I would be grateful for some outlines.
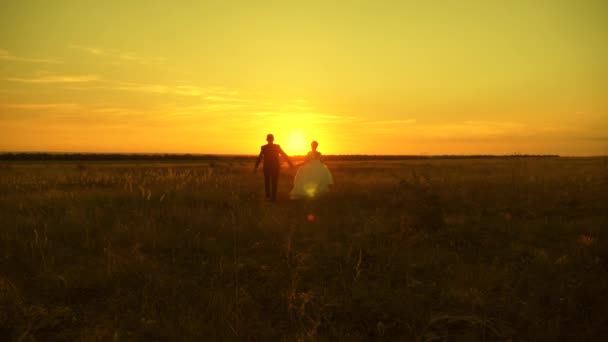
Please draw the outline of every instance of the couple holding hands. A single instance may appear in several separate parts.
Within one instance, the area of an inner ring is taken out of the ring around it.
[[[308,152],[305,160],[300,166],[294,179],[294,184],[290,194],[291,199],[305,198],[307,197],[311,198],[328,191],[329,186],[333,184],[333,178],[330,171],[323,162],[321,153],[317,151],[318,143],[314,140],[311,144],[312,150]],[[288,156],[278,144],[274,144],[274,135],[268,134],[266,138],[267,144],[262,146],[260,153],[256,161],[254,171],[256,171],[260,163],[263,159],[263,166],[265,185],[265,195],[267,200],[272,201],[276,201],[277,186],[280,172],[280,157],[285,158],[292,169],[294,167]]]

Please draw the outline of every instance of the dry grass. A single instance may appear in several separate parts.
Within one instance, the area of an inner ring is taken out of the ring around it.
[[[598,340],[608,336],[608,210],[608,171],[601,159],[502,159],[335,162],[330,165],[337,183],[331,195],[311,201],[287,201],[271,204],[262,202],[262,177],[251,174],[252,165],[228,160],[209,163],[4,163],[0,169],[0,339],[28,341],[33,340],[403,340],[431,341],[444,340]],[[286,173],[279,186],[284,198],[291,183]]]

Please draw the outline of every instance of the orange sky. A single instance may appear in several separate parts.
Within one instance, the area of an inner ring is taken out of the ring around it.
[[[148,152],[256,154],[268,132],[291,154],[304,154],[313,139],[320,141],[319,151],[330,154],[534,154],[599,155],[608,153],[608,46],[605,42],[608,35],[608,4],[604,1],[512,1],[508,3],[484,1],[432,1],[417,5],[387,1],[312,1],[298,4],[281,1],[210,1],[197,4],[187,1],[115,1],[93,2],[60,0],[51,2],[21,1],[5,5],[0,17],[3,26],[0,37],[0,151]]]

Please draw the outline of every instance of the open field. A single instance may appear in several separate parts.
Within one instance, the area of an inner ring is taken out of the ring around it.
[[[0,167],[0,340],[303,340],[407,340],[430,341],[511,340],[515,341],[600,340],[608,336],[608,167],[605,158],[512,158],[504,159],[455,159],[328,162],[336,182],[332,193],[316,200],[287,201],[292,176],[282,173],[279,203],[263,202],[263,176],[252,174],[253,161],[228,159],[210,162],[3,162]]]

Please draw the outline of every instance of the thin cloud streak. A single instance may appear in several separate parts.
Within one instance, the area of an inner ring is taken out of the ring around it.
[[[253,102],[249,99],[228,96],[238,95],[239,92],[223,88],[213,87],[201,87],[190,85],[183,85],[171,86],[159,84],[148,84],[128,82],[105,81],[109,84],[108,89],[149,93],[164,94],[169,94],[195,97],[200,96],[205,96],[204,99],[210,101],[233,102]]]
[[[136,63],[145,65],[161,63],[166,59],[157,57],[153,58],[144,57],[128,52],[122,52],[114,50],[97,47],[78,45],[69,45],[70,48],[79,50],[93,55],[100,56],[104,56],[124,61]]]
[[[21,57],[13,55],[6,50],[0,49],[0,60],[18,62],[34,63],[47,64],[61,64],[61,62],[51,59],[47,59],[31,58]]]
[[[332,115],[321,113],[314,111],[299,112],[278,110],[259,110],[259,108],[252,108],[252,110],[245,113],[246,117],[252,118],[267,121],[283,122],[289,124],[296,122],[311,124],[326,124],[330,125],[337,124],[351,123],[355,121],[356,117],[352,116]]]
[[[17,82],[22,83],[76,83],[91,82],[101,80],[97,75],[45,75],[32,78],[4,78],[5,81]]]
[[[128,91],[157,94],[166,94],[193,97],[198,97],[203,96],[206,101],[222,102],[253,103],[256,101],[238,96],[241,92],[223,87],[201,87],[193,85],[175,85],[153,84],[108,80],[94,74],[76,75],[68,75],[56,74],[45,71],[38,72],[36,76],[26,77],[5,77],[0,80],[20,83],[43,84],[66,83],[76,84],[74,83],[96,83],[95,85],[66,88],[64,89],[81,90],[97,90],[104,89],[118,91]],[[107,53],[102,49],[95,48],[77,47],[80,49],[87,49],[90,53],[103,55]]]
[[[71,45],[70,48],[77,49],[87,52],[91,54],[98,55],[105,55],[107,54],[106,50],[101,48],[91,47],[76,45]]]
[[[189,106],[181,107],[174,108],[171,112],[180,112],[184,113],[186,112],[193,113],[210,112],[229,111],[233,111],[239,109],[241,109],[245,106],[239,104],[219,103],[208,103],[210,104],[205,104]]]
[[[474,120],[470,120],[459,123],[444,125],[439,125],[427,127],[424,131],[426,135],[433,137],[453,137],[457,136],[480,137],[520,136],[531,133],[531,127],[526,127],[523,123],[511,122],[483,121]]]
[[[75,110],[84,108],[80,105],[75,103],[44,103],[40,104],[22,103],[16,104],[0,104],[0,108],[14,109],[21,110]]]
[[[416,123],[417,119],[407,119],[405,120],[386,120],[372,121],[368,121],[364,122],[364,124],[369,125],[389,125],[412,124]]]
[[[254,102],[253,100],[241,98],[234,98],[219,96],[208,96],[204,97],[204,100],[222,102],[235,102],[246,103],[250,103]]]

